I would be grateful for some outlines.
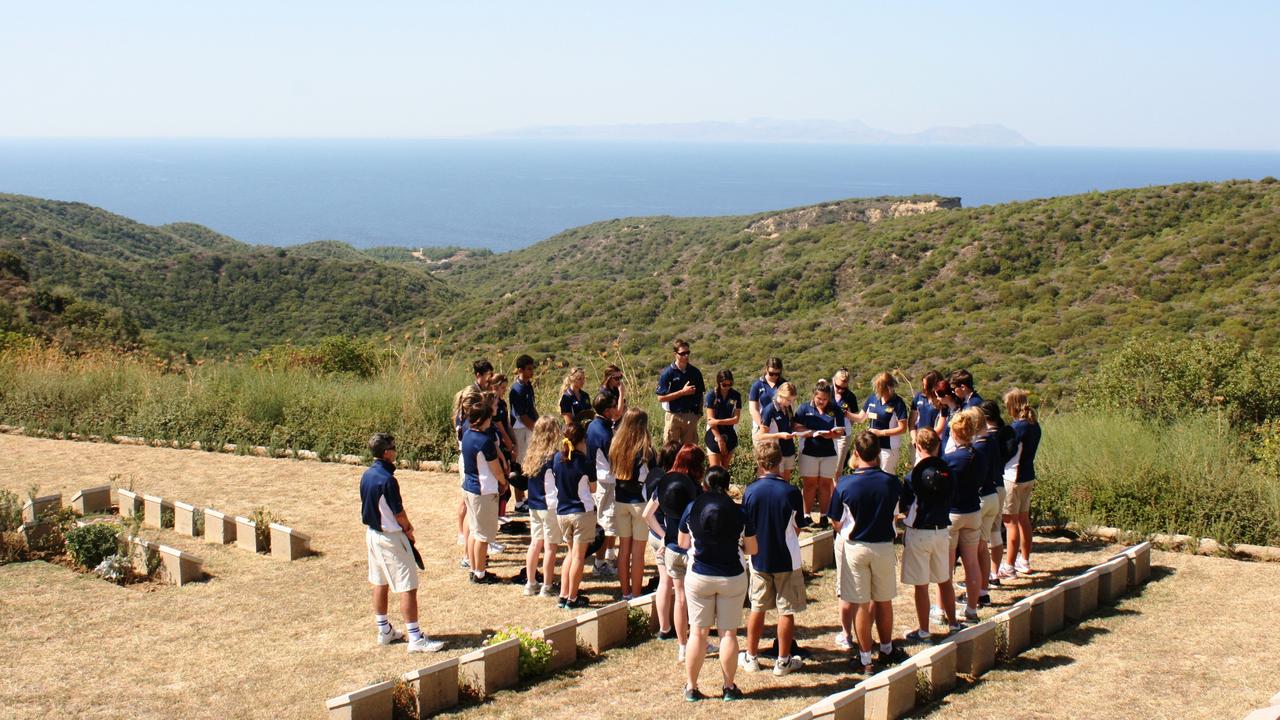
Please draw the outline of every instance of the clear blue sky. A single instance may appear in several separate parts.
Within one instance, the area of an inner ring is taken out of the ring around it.
[[[477,2],[157,1],[94,2],[9,2],[0,31],[0,137],[440,137],[535,125],[580,125],[772,118],[858,119],[889,131],[910,132],[937,125],[1004,124],[1042,145],[1280,149],[1280,41],[1280,2],[887,3],[671,2]]]

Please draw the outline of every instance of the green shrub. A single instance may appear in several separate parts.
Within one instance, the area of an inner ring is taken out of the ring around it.
[[[267,552],[271,551],[271,543],[270,526],[273,522],[282,524],[287,522],[283,516],[260,506],[249,515],[249,519],[254,523],[257,546]]]
[[[66,532],[66,550],[73,560],[86,569],[94,569],[107,557],[116,553],[118,545],[119,528],[113,524],[95,523],[85,526],[72,528]]]
[[[493,645],[513,638],[519,640],[519,675],[522,679],[534,677],[545,674],[549,669],[553,653],[552,645],[544,639],[534,637],[527,629],[514,626],[508,626],[501,629],[487,641],[485,645]]]
[[[16,531],[22,526],[22,509],[24,503],[18,495],[8,490],[0,489],[0,532]]]
[[[627,622],[627,640],[633,642],[651,635],[650,628],[650,614],[646,609],[633,607],[628,609]]]

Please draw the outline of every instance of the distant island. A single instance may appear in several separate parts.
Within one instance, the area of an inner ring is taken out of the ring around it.
[[[979,124],[960,127],[940,126],[913,133],[900,133],[874,128],[858,120],[787,120],[757,118],[742,122],[712,121],[685,123],[629,124],[586,126],[537,126],[491,132],[472,137],[494,139],[588,140],[763,143],[949,146],[1022,147],[1034,145],[1019,132],[998,124]]]

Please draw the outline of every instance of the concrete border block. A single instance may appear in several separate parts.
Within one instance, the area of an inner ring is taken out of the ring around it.
[[[1031,606],[1031,629],[1033,638],[1041,639],[1049,636],[1061,630],[1064,625],[1065,590],[1062,586],[1058,585],[1035,594],[1021,601]]]
[[[622,644],[626,641],[628,605],[627,601],[619,601],[601,607],[578,617],[577,639],[580,644],[597,654]]]
[[[1127,580],[1129,586],[1134,587],[1145,584],[1150,579],[1150,559],[1152,546],[1151,542],[1142,542],[1123,551],[1121,555],[1126,558],[1128,567]]]
[[[816,717],[808,708],[797,713],[785,716],[780,720],[815,720]],[[830,716],[823,716],[823,720],[829,720]],[[861,716],[859,716],[857,720],[861,720]]]
[[[148,566],[155,564],[161,564],[162,560],[159,552],[160,544],[155,542],[136,537],[132,537],[128,540],[141,549],[140,552],[134,558],[133,568],[136,573],[144,576],[148,576]]]
[[[119,487],[116,491],[118,499],[118,512],[121,517],[130,517],[143,510],[142,501],[138,493]]]
[[[653,593],[647,593],[647,594],[636,597],[628,601],[630,608],[644,610],[648,615],[648,629],[651,634],[656,634],[660,626],[659,618],[655,599],[657,594]]]
[[[163,511],[166,507],[173,508],[172,504],[157,496],[143,494],[144,507],[143,526],[158,529],[162,529]]]
[[[545,640],[551,644],[553,652],[549,670],[554,671],[573,665],[577,659],[577,636],[578,618],[571,618],[560,623],[536,630],[532,634],[536,637]]]
[[[826,530],[801,538],[800,545],[802,564],[803,568],[812,572],[835,566],[835,560],[834,531]]]
[[[330,720],[383,720],[392,717],[394,681],[385,681],[336,697],[328,699],[325,704],[328,711]]]
[[[1031,641],[1031,609],[1029,605],[1021,604],[1016,605],[990,618],[999,625],[1003,625],[1006,639],[1006,652],[1008,657],[1015,657],[1028,648]]]
[[[956,648],[955,662],[956,672],[978,677],[995,666],[997,624],[990,619],[953,634],[945,642],[954,644]]]
[[[418,718],[426,718],[440,711],[457,706],[459,699],[459,688],[458,679],[459,659],[455,657],[444,660],[425,667],[407,672],[401,678],[415,690],[418,704]]]
[[[863,720],[865,712],[866,693],[867,689],[862,683],[851,688],[831,695],[821,699],[801,712],[801,714],[814,720]]]
[[[46,520],[44,521],[33,521],[23,522],[18,530],[28,548],[35,550],[45,549],[46,542],[54,533],[54,524]]]
[[[1124,594],[1127,588],[1128,559],[1120,557],[1116,557],[1091,569],[1097,572],[1099,577],[1098,596],[1099,603],[1114,604],[1119,597]]]
[[[930,700],[937,699],[951,691],[956,684],[957,658],[957,645],[944,642],[924,650],[913,656],[909,662],[915,665],[919,673],[923,673],[928,682],[931,691]]]
[[[1244,720],[1280,720],[1280,706],[1274,704],[1268,707],[1256,709],[1245,716]]]
[[[180,587],[187,584],[203,579],[202,559],[198,557],[169,546],[161,544],[157,548],[164,571],[169,581]]]
[[[895,720],[914,708],[916,693],[916,665],[907,663],[879,672],[859,684],[865,687],[864,716],[867,720]]]
[[[310,541],[310,536],[278,523],[271,523],[269,527],[271,535],[271,553],[272,557],[289,561],[296,560],[311,554]]]
[[[22,509],[22,522],[37,522],[41,517],[51,513],[56,512],[62,508],[62,498],[60,494],[52,494],[27,500]]]
[[[173,504],[174,508],[174,530],[179,534],[191,537],[196,537],[195,518],[196,509],[194,505],[175,500]]]
[[[209,542],[221,545],[225,545],[236,541],[236,529],[234,520],[222,512],[206,507],[203,511],[205,520],[204,539]]]
[[[459,684],[474,689],[482,698],[497,691],[514,685],[518,682],[519,640],[515,638],[487,646],[459,657],[458,680]]]
[[[112,506],[110,496],[111,488],[109,484],[79,490],[71,497],[71,505],[80,515],[87,515],[108,512]]]
[[[1064,591],[1064,616],[1066,620],[1078,622],[1091,615],[1095,612],[1098,606],[1098,597],[1099,575],[1096,571],[1091,570],[1058,584]]]
[[[266,548],[260,546],[257,536],[256,525],[253,520],[242,516],[235,516],[234,520],[235,526],[235,540],[237,547],[254,553],[265,551]]]

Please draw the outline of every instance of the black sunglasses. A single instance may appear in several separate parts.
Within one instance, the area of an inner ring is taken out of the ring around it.
[[[680,351],[676,352],[676,355],[681,356],[687,356],[691,353],[690,352],[686,350],[687,351]]]

